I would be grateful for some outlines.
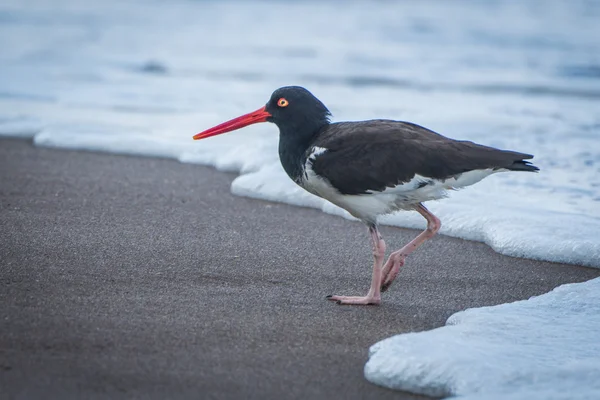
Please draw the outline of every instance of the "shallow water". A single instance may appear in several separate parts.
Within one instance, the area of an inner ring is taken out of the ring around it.
[[[35,137],[35,144],[175,158],[244,173],[231,185],[234,193],[318,208],[345,216],[342,211],[300,190],[283,173],[277,159],[277,129],[269,124],[198,142],[191,141],[191,135],[222,121],[262,106],[276,87],[293,84],[303,85],[319,97],[333,112],[334,120],[384,118],[412,121],[454,138],[535,154],[534,163],[542,169],[540,174],[513,173],[496,175],[429,207],[442,218],[444,234],[484,241],[503,254],[600,267],[600,23],[600,1],[554,1],[356,2],[342,5],[336,2],[286,2],[124,1],[97,2],[68,0],[20,2],[4,0],[0,5],[0,134]],[[381,222],[408,227],[424,227],[419,216],[403,213],[383,218]]]

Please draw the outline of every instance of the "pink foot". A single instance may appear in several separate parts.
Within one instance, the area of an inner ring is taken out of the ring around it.
[[[352,305],[379,305],[381,300],[382,299],[371,296],[344,296],[331,295],[327,296],[327,300],[335,301],[339,304]]]
[[[392,255],[386,264],[383,269],[382,276],[381,292],[385,292],[391,285],[398,275],[401,267],[404,265],[405,256],[397,255]]]

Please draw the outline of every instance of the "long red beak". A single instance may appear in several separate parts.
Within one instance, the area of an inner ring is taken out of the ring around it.
[[[223,123],[192,136],[194,140],[198,140],[221,134],[242,128],[249,125],[261,122],[266,122],[268,117],[272,115],[266,111],[266,106],[253,112],[246,114]]]

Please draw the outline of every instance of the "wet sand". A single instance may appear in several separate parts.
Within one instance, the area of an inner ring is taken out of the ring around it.
[[[483,244],[438,235],[409,258],[398,280],[386,294],[380,307],[340,306],[325,300],[327,294],[363,294],[369,288],[371,261],[368,237],[365,226],[317,211],[233,196],[228,189],[234,175],[176,161],[38,148],[23,140],[0,139],[0,392],[5,399],[153,398],[250,399],[407,399],[423,397],[383,389],[366,382],[362,373],[369,345],[394,334],[438,327],[454,312],[467,308],[513,301],[544,293],[563,283],[582,281],[600,276],[600,270],[501,256]],[[385,227],[381,229],[389,248],[399,247],[419,233],[412,230]]]

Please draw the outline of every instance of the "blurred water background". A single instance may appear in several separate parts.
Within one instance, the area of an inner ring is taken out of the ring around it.
[[[600,266],[600,2],[591,0],[469,1],[238,1],[148,0],[144,1],[0,0],[0,135],[30,137],[39,145],[174,158],[243,173],[232,185],[233,193],[318,208],[344,216],[344,212],[300,190],[283,174],[277,159],[277,129],[267,123],[197,143],[190,136],[213,125],[262,106],[277,86],[304,85],[331,108],[335,121],[382,118],[412,121],[454,138],[535,154],[541,174],[500,174],[429,207],[444,220],[443,233],[486,242],[503,254]],[[383,223],[422,228],[420,217],[406,213],[384,218]]]

